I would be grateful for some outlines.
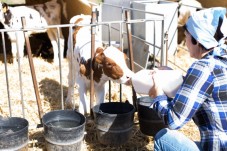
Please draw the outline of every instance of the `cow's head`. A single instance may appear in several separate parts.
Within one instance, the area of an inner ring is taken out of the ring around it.
[[[94,80],[98,83],[101,81],[106,81],[110,80],[114,81],[118,83],[127,84],[134,73],[127,67],[125,54],[118,49],[114,47],[111,46],[104,50],[104,49],[100,47],[96,49],[96,52],[94,58],[92,62],[92,67],[94,72],[93,76]],[[80,59],[80,73],[90,79],[90,69],[91,59],[90,59],[86,61],[82,59],[81,61]]]
[[[127,81],[128,83],[129,78],[131,78],[134,73],[127,67],[126,60],[126,56],[123,52],[116,48],[112,46],[109,46],[111,47],[107,47],[105,50],[102,48],[98,48],[95,54],[95,56],[93,60],[93,63],[94,73],[96,68],[99,73],[100,73],[100,69],[103,73],[102,79],[106,77],[110,79],[115,82],[125,84]]]
[[[9,9],[8,5],[5,3],[0,3],[0,21],[4,24],[9,25],[10,23],[11,17],[12,19],[12,14],[10,10]]]

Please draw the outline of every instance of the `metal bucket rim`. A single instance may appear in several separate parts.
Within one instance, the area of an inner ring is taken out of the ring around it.
[[[56,130],[60,130],[69,131],[83,127],[84,127],[84,126],[86,122],[86,117],[82,114],[78,112],[75,110],[53,110],[55,111],[51,111],[47,113],[44,115],[43,116],[42,121],[43,125],[49,128],[54,128]],[[46,116],[50,115],[48,114],[53,114],[57,112],[72,112],[78,114],[81,118],[81,124],[75,127],[66,128],[62,127],[59,127],[51,125],[52,126],[48,125],[47,126],[47,121],[46,123],[45,118],[47,118]]]
[[[100,111],[100,108],[101,104],[98,104],[93,107],[93,111],[96,113],[102,114],[103,115],[107,115],[111,117],[114,117],[118,115],[119,116],[120,115],[124,116],[123,115],[131,114],[135,112],[135,108],[132,104],[128,103],[118,102],[106,102],[103,104],[111,104],[109,103],[114,104],[126,104],[130,106],[131,107],[133,108],[128,112],[119,114],[116,113],[114,114],[104,112],[103,113],[101,109]]]
[[[143,96],[138,98],[137,99],[137,105],[139,105],[149,107],[152,103],[152,102],[155,100],[148,96]]]
[[[0,132],[0,137],[5,137],[15,135],[24,131],[26,132],[28,129],[29,124],[28,120],[24,119],[26,118],[16,117],[9,117],[5,118],[0,118],[0,122],[3,121],[11,121],[16,119],[21,121],[21,126],[22,126],[24,127],[20,129],[12,132],[12,133],[7,134],[5,133],[1,134]],[[23,122],[23,126],[22,124]]]

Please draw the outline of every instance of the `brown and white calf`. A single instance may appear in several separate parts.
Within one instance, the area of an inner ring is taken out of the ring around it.
[[[105,83],[110,80],[115,82],[124,84],[128,81],[130,77],[134,74],[127,66],[126,61],[125,54],[118,49],[112,46],[108,47],[105,50],[102,46],[102,42],[100,40],[99,36],[96,36],[95,45],[95,53],[94,58],[95,59],[91,60],[91,33],[90,26],[86,26],[82,27],[75,27],[73,33],[68,34],[73,37],[73,42],[69,38],[68,43],[68,48],[72,48],[71,47],[71,43],[73,43],[73,52],[68,49],[67,53],[67,57],[69,62],[68,89],[68,95],[66,101],[67,104],[72,104],[72,97],[74,93],[73,89],[76,82],[78,84],[79,100],[80,100],[79,105],[79,113],[85,114],[90,111],[89,104],[90,100],[87,97],[87,91],[90,90],[90,69],[92,68],[94,72],[93,76],[94,82],[94,88],[96,99],[97,104],[104,102],[106,91],[105,87]],[[91,19],[90,15],[77,15],[70,20],[70,23],[79,24],[90,24]],[[92,61],[92,67],[89,65]],[[74,75],[71,73],[74,72]]]
[[[18,29],[22,28],[22,22],[21,18],[24,17],[25,19],[26,24],[25,28],[31,28],[29,29],[38,28],[42,29],[41,28],[48,25],[57,25],[61,24],[61,19],[62,11],[65,12],[65,2],[62,0],[54,0],[41,4],[30,6],[17,6],[13,7],[9,6],[5,3],[0,3],[0,21],[4,26],[5,29]],[[20,52],[19,53],[19,57],[23,57],[24,53],[24,48],[25,40],[24,35],[22,31],[10,31],[12,32],[7,32],[9,36],[11,43],[11,51],[13,56],[13,60],[15,63],[17,56],[17,52]],[[54,64],[58,64],[59,60],[58,53],[58,40],[57,29],[55,28],[47,28],[49,29],[35,30],[28,30],[28,35],[38,33],[47,32],[47,33],[52,45],[54,53]],[[61,53],[59,56],[63,59],[64,43],[64,38],[61,29],[60,30],[60,36],[59,40]],[[17,50],[17,41],[15,40],[18,40],[18,51]]]

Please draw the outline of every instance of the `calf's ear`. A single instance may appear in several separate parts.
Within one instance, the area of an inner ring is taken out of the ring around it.
[[[123,71],[119,66],[115,64],[116,65],[112,66],[112,75],[111,75],[113,79],[120,79],[123,75]]]
[[[102,53],[104,50],[104,48],[100,47],[99,46],[96,50],[96,54]]]
[[[96,50],[96,51],[94,59],[96,63],[101,64],[102,64],[105,58],[104,52],[103,54],[104,49],[100,47],[99,46]]]
[[[109,77],[112,77],[110,78],[117,80],[115,79],[120,79],[123,75],[123,71],[120,66],[117,65],[112,59],[108,58],[106,58],[103,64],[104,64],[103,69],[105,74]]]
[[[102,47],[98,47],[96,50],[94,57],[94,59],[92,61],[92,66],[93,70],[101,70],[102,66],[103,68],[103,64],[105,57],[104,52],[103,54],[104,49]]]

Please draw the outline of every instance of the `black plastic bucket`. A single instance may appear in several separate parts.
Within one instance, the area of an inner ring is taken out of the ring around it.
[[[133,129],[134,123],[134,114],[135,110],[134,106],[128,103],[116,102],[109,102],[107,103],[103,103],[99,105],[97,105],[93,107],[94,117],[95,125],[96,123],[97,136],[100,143],[105,145],[118,146],[123,144],[127,142],[131,137],[132,127]]]
[[[137,99],[138,116],[139,120],[140,130],[143,134],[151,136],[155,136],[156,133],[160,130],[166,127],[163,122],[162,120],[152,108],[148,108],[150,107],[152,101],[153,101],[151,97],[145,96],[146,97],[141,97]]]
[[[1,151],[3,150],[7,151],[11,150],[24,151],[28,150],[28,140],[29,142],[28,133],[28,125],[29,125],[27,120],[23,118],[17,117],[10,117],[8,118],[0,118],[0,149]]]
[[[81,151],[82,141],[84,137],[85,123],[85,116],[80,113],[76,111],[70,110],[56,110],[47,113],[44,115],[42,121],[43,121],[44,129],[44,135],[46,142],[46,149],[49,151],[73,151]]]

